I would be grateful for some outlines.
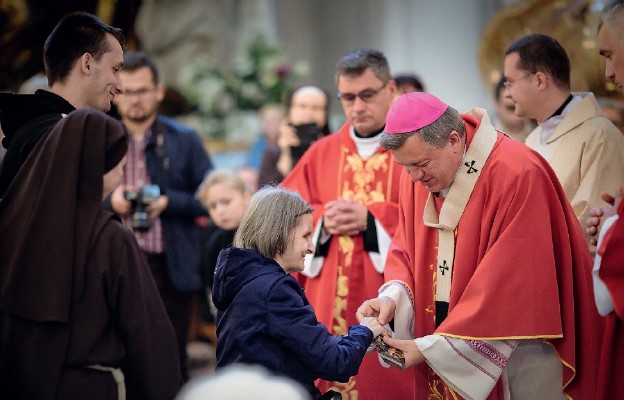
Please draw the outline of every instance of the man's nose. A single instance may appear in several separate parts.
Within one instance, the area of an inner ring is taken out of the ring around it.
[[[615,80],[615,76],[614,69],[611,63],[607,60],[606,64],[605,65],[605,78],[609,81],[614,82]]]
[[[353,109],[358,110],[362,110],[366,108],[366,102],[362,100],[358,95],[354,100],[353,107]]]
[[[503,89],[503,97],[506,99],[512,99],[511,92],[510,94],[510,89],[509,89],[505,87]]]
[[[416,167],[405,167],[413,182],[419,181],[424,176],[424,172]]]
[[[121,94],[125,93],[125,89],[122,82],[120,78],[118,78],[118,80],[115,86],[116,92],[117,94]]]

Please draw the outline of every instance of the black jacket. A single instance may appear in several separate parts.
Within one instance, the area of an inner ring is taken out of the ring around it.
[[[4,194],[7,188],[30,153],[42,137],[46,135],[63,116],[76,109],[63,98],[53,93],[41,89],[32,94],[22,94],[0,93],[0,123],[5,136],[1,143],[7,151],[0,167],[0,199]]]

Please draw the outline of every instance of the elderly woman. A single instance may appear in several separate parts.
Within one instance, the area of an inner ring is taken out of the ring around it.
[[[383,330],[376,319],[369,317],[362,320],[360,325],[351,325],[348,335],[335,338],[318,322],[301,286],[289,273],[303,270],[305,256],[312,253],[312,207],[296,193],[281,188],[265,187],[254,195],[234,239],[234,247],[223,250],[220,254],[214,279],[213,300],[218,310],[217,321],[217,369],[235,363],[260,364],[274,373],[288,377],[301,383],[315,399],[321,398],[321,393],[313,384],[319,378],[335,381],[346,381],[357,372],[368,347]]]
[[[35,399],[172,399],[181,386],[175,336],[143,256],[131,232],[123,227],[117,217],[101,208],[101,202],[119,183],[127,149],[127,136],[119,122],[97,110],[77,110],[61,120],[34,149],[8,188],[0,203],[0,324],[0,392],[4,398]]]

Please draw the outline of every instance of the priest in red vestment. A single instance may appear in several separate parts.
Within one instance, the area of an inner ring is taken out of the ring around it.
[[[316,142],[310,147],[283,182],[283,186],[298,191],[314,208],[314,233],[315,255],[307,257],[305,270],[297,276],[306,293],[318,319],[336,336],[347,334],[349,325],[357,323],[356,310],[363,301],[375,295],[384,281],[383,272],[390,241],[396,230],[398,219],[398,185],[401,169],[392,159],[390,152],[379,147],[379,140],[384,127],[386,114],[396,96],[396,85],[391,77],[386,58],[378,50],[358,49],[347,54],[339,61],[337,69],[339,97],[348,121],[339,131]],[[386,398],[404,399],[413,397],[414,383],[412,378],[398,370],[381,365],[376,355],[365,357],[358,374],[345,383],[319,381],[318,385],[321,391],[334,390],[341,393],[343,400],[374,400]]]
[[[400,182],[399,225],[391,244],[385,271],[386,282],[380,289],[379,297],[364,302],[358,310],[358,317],[376,314],[382,324],[394,319],[394,338],[384,337],[386,343],[404,351],[406,374],[416,378],[416,399],[563,399],[590,399],[595,393],[598,356],[602,334],[602,323],[591,302],[591,257],[580,226],[553,171],[544,159],[524,145],[495,130],[484,110],[474,108],[462,115],[432,95],[424,93],[409,93],[401,96],[389,111],[381,144],[405,170]]]
[[[600,313],[605,317],[606,326],[601,355],[596,399],[613,399],[622,397],[624,390],[624,235],[624,215],[623,188],[619,187],[613,199],[613,206],[593,215],[603,220],[594,268],[594,288],[596,304]],[[622,33],[624,26],[624,3],[620,0],[612,0],[607,2],[598,19],[597,49],[605,59],[605,77],[621,89],[624,87],[624,37]],[[596,234],[597,227],[587,233]],[[590,218],[598,224],[598,218]]]

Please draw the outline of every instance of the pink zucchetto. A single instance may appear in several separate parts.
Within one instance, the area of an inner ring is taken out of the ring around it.
[[[436,97],[430,94],[423,92],[410,92],[402,95],[393,103],[386,117],[386,124],[384,132],[388,134],[399,134],[413,132],[429,125],[434,122],[447,110],[448,106]]]

